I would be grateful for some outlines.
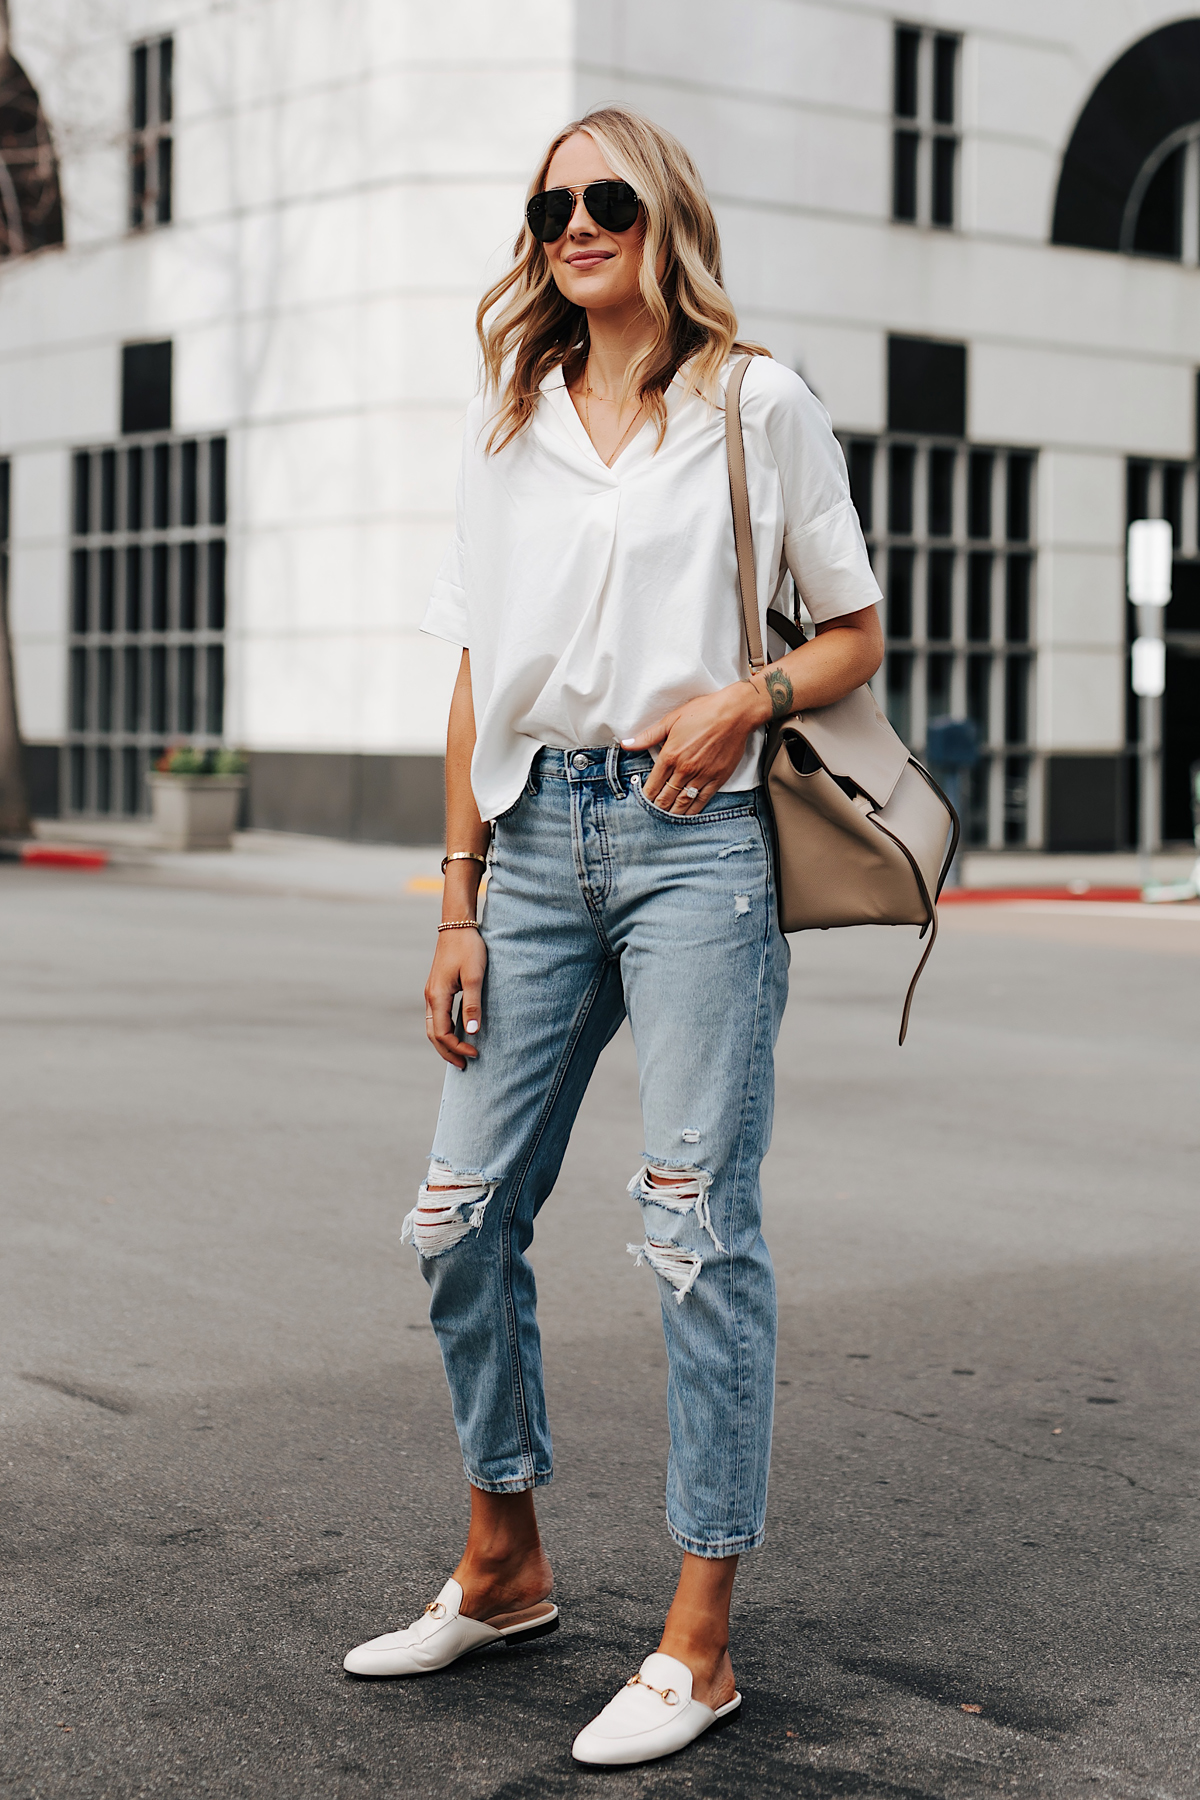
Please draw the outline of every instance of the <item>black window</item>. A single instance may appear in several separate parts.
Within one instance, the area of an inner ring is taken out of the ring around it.
[[[73,469],[68,717],[67,804],[72,812],[139,814],[148,806],[146,775],[169,740],[193,736],[201,749],[217,748],[224,732],[226,671],[223,636],[226,626],[225,439],[156,435],[138,442],[124,441],[75,452]]]
[[[1162,517],[1171,524],[1174,548],[1178,551],[1182,547],[1185,468],[1179,464],[1165,464],[1163,470]]]
[[[958,40],[952,36],[940,35],[934,39],[934,78],[933,115],[935,123],[942,125],[954,125],[957,117],[956,96]]]
[[[1129,459],[1126,471],[1126,525],[1149,516],[1150,502],[1149,496],[1151,469],[1150,463],[1136,459]]]
[[[1178,259],[1182,254],[1184,146],[1165,156],[1147,183],[1136,207],[1136,217],[1133,223],[1131,248],[1138,253]]]
[[[894,110],[898,118],[917,119],[919,109],[918,86],[918,73],[921,39],[921,31],[898,25],[895,36],[895,87]]]
[[[966,347],[961,344],[894,336],[888,339],[888,429],[961,439],[966,435]]]
[[[901,536],[911,535],[913,527],[913,504],[915,449],[912,445],[894,444],[889,447],[889,481],[888,528],[890,533]]]
[[[974,539],[990,539],[992,535],[992,486],[994,459],[992,453],[987,451],[974,451],[970,454],[968,470],[968,535]]]
[[[954,511],[953,503],[955,470],[957,454],[953,448],[935,447],[930,451],[928,483],[928,532],[931,537],[948,537],[952,535]]]
[[[141,230],[170,223],[172,215],[173,141],[173,39],[166,37],[136,45],[131,52],[131,80],[129,176],[129,221],[132,229]]]
[[[1078,118],[1063,159],[1054,212],[1052,242],[1113,251],[1121,250],[1176,257],[1180,254],[1181,173],[1187,155],[1195,155],[1195,128],[1200,118],[1200,18],[1191,17],[1163,26],[1140,39],[1114,61],[1101,77]]]
[[[929,641],[949,641],[953,635],[952,626],[953,613],[952,604],[955,556],[952,550],[930,549],[927,559],[927,611],[926,634]]]
[[[848,472],[852,499],[856,508],[863,532],[869,536],[873,528],[873,499],[875,444],[873,440],[854,439],[850,443],[848,453]]]
[[[955,172],[957,145],[955,138],[939,137],[933,140],[933,168],[931,213],[932,223],[936,226],[947,228],[954,225]]]
[[[912,637],[913,610],[912,601],[913,573],[915,552],[905,548],[892,550],[889,560],[887,630],[889,638],[908,639]]]
[[[1008,458],[1007,523],[1006,535],[1010,542],[1026,542],[1030,539],[1033,459],[1028,453],[1011,453]]]
[[[893,216],[897,221],[916,223],[918,216],[918,167],[920,148],[920,135],[915,131],[897,130],[894,137]]]
[[[121,428],[123,435],[170,430],[172,403],[172,344],[167,342],[124,345],[122,353],[121,401]],[[131,495],[130,512],[140,508],[140,483],[136,491],[136,506]]]
[[[967,636],[970,641],[980,643],[991,642],[991,592],[993,557],[990,551],[973,551],[969,555],[967,601]]]
[[[956,221],[959,102],[959,38],[945,33],[936,33],[907,25],[896,25],[894,40],[893,218],[898,222],[952,228]]]

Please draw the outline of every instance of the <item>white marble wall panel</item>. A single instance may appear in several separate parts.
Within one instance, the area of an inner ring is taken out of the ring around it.
[[[221,414],[249,423],[361,413],[398,405],[455,404],[474,389],[476,357],[471,328],[474,306],[465,300],[433,302],[420,297],[410,300],[384,300],[283,312],[243,323],[215,322],[212,326],[176,335],[179,395],[175,419],[182,430],[218,425]]]
[[[1002,142],[1033,144],[1052,151],[1060,145],[1064,120],[1079,103],[1079,64],[1069,45],[1048,23],[1046,8],[1042,8],[1042,29],[1036,32],[998,31],[996,25],[1011,24],[1012,8],[997,19],[998,8],[991,7],[988,21],[972,22],[964,51],[963,119],[968,131],[991,136]]]
[[[11,546],[9,566],[9,620],[14,639],[22,642],[64,640],[67,626],[67,596],[66,563],[57,541],[18,541]]]
[[[0,443],[5,448],[57,444],[111,436],[116,422],[117,359],[111,345],[102,341],[80,346],[69,344],[55,350],[44,346],[37,354],[5,357],[0,363]]]
[[[296,421],[246,432],[240,448],[240,516],[247,529],[298,525],[317,519],[410,515],[452,517],[460,452],[463,415],[461,408],[417,409]]]
[[[239,572],[239,587],[245,599],[232,610],[231,627],[243,636],[334,631],[346,634],[419,631],[437,569],[451,537],[452,519],[397,520],[391,516],[372,519],[351,518],[246,534]]]
[[[1093,355],[1025,345],[978,342],[973,346],[970,373],[969,432],[977,440],[1046,446],[1061,443],[1123,448],[1128,454],[1185,458],[1192,453],[1195,431],[1195,387],[1193,371],[1186,364]]]
[[[14,668],[22,735],[27,742],[60,741],[66,729],[66,655],[64,642],[42,635],[15,638],[13,646]]]
[[[1037,660],[1037,726],[1039,747],[1046,751],[1112,751],[1124,743],[1125,657],[1104,649],[1059,650],[1052,646],[1039,652]]]
[[[40,452],[28,452],[13,458],[10,479],[11,542],[14,546],[58,541],[69,526],[70,465],[68,456],[60,449]]]
[[[963,148],[963,199],[964,225],[969,229],[1004,237],[1021,238],[1040,245],[1047,239],[1060,166],[1060,156],[1050,147],[1027,142],[1002,140],[996,137],[980,137],[968,141]]]
[[[799,106],[784,96],[709,92],[661,84],[658,78],[624,75],[620,83],[620,98],[676,134],[692,154],[714,199],[735,197],[773,207],[878,217],[890,203],[890,121],[838,112],[821,113]],[[613,84],[587,71],[580,83],[585,105],[614,98]],[[791,229],[790,221],[778,220],[777,229]]]
[[[747,313],[741,323],[748,336],[766,344],[773,354],[801,374],[820,399],[839,430],[872,432],[884,429],[886,343],[884,335],[873,329],[857,329]]]
[[[250,748],[350,750],[426,753],[444,748],[445,721],[461,652],[419,633],[364,634],[355,638],[333,633],[294,634],[254,637],[238,643],[233,675],[238,740]]]
[[[624,5],[617,0],[578,5],[578,55],[590,89],[603,84],[604,75],[630,71],[664,84],[784,98],[825,111],[891,113],[892,24],[888,15],[803,0],[744,0],[734,7],[725,0],[662,0],[657,4]]]
[[[1124,653],[1125,637],[1123,561],[1118,545],[1105,550],[1059,549],[1044,546],[1038,553],[1037,641],[1041,647],[1096,648]]]
[[[1120,552],[1124,531],[1125,497],[1125,463],[1123,457],[1058,451],[1043,451],[1039,459],[1038,503],[1039,535],[1043,542],[1073,548],[1088,548]]]

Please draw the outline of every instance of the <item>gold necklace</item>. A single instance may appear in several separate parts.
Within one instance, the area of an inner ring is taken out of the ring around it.
[[[585,365],[584,377],[585,383],[583,393],[585,430],[596,448],[590,420],[590,408],[589,401],[594,392],[588,378],[588,366]],[[639,400],[629,425],[619,439],[610,456],[606,461],[606,467],[611,467],[637,421],[642,409]],[[618,412],[618,423],[620,416]]]

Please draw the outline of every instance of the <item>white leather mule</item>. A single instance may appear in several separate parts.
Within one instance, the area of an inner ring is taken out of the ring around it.
[[[349,1673],[360,1676],[389,1677],[423,1674],[440,1670],[470,1652],[496,1642],[532,1639],[558,1629],[558,1607],[548,1602],[519,1614],[500,1615],[514,1622],[495,1625],[460,1615],[463,1589],[452,1577],[418,1620],[405,1629],[381,1635],[352,1649],[345,1657],[343,1667]]]
[[[686,1746],[717,1722],[735,1712],[741,1705],[741,1693],[715,1711],[692,1698],[692,1672],[679,1660],[657,1651],[645,1659],[638,1673],[578,1735],[571,1749],[575,1759],[588,1764],[612,1766],[634,1764],[667,1756]]]

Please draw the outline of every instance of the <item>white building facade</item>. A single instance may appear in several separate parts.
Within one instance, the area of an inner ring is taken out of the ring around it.
[[[594,104],[624,100],[676,131],[697,158],[715,204],[742,329],[802,372],[834,417],[886,602],[888,650],[878,694],[918,751],[933,717],[972,717],[983,747],[966,810],[976,845],[1114,849],[1136,830],[1122,544],[1130,516],[1170,517],[1178,551],[1167,643],[1165,833],[1190,836],[1186,768],[1200,753],[1200,561],[1197,554],[1197,372],[1200,362],[1200,18],[1148,0],[934,0],[912,10],[835,0],[492,0],[11,0],[9,83],[28,77],[57,159],[57,198],[20,163],[17,126],[0,104],[0,156],[20,179],[0,184],[9,255],[0,263],[0,455],[8,477],[8,610],[36,810],[121,817],[144,809],[146,768],[168,742],[239,745],[251,753],[250,822],[383,841],[434,841],[440,832],[441,746],[456,653],[418,631],[427,592],[450,528],[461,419],[477,378],[474,305],[512,246],[530,170],[554,129]]]

